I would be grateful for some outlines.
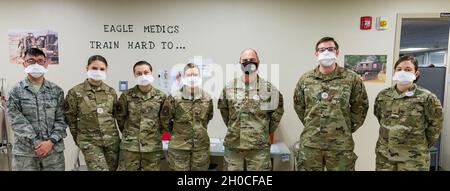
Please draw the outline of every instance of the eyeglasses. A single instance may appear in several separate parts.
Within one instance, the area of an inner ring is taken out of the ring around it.
[[[321,48],[317,48],[317,51],[321,52],[325,52],[323,51],[327,50],[330,52],[333,52],[337,50],[337,48],[335,47],[325,47]]]
[[[39,59],[41,60],[29,59],[25,61],[27,64],[32,65],[30,64],[35,64],[36,63],[40,65],[44,65],[46,61],[47,60]]]

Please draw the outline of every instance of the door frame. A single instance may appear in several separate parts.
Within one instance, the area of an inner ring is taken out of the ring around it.
[[[446,70],[446,82],[444,88],[444,95],[447,99],[444,100],[443,107],[443,116],[444,120],[443,124],[443,128],[441,132],[441,139],[439,157],[439,162],[438,166],[446,170],[450,170],[450,118],[445,114],[448,114],[450,110],[450,103],[449,99],[450,94],[448,86],[450,82],[450,60],[449,56],[450,48],[450,29],[449,31],[449,39],[445,64]],[[450,20],[448,17],[442,18],[440,13],[398,13],[397,15],[395,37],[395,43],[393,58],[393,66],[395,62],[399,59],[400,47],[401,36],[402,24],[402,19],[446,19]],[[391,79],[391,83],[393,86],[393,82]],[[392,67],[392,72],[394,69]]]

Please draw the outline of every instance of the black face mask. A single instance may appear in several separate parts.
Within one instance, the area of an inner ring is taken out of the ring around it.
[[[247,61],[241,64],[241,69],[244,73],[248,75],[257,71],[258,67],[258,64],[255,62],[249,61]]]

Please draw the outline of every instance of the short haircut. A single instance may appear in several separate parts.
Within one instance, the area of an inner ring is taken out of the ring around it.
[[[24,54],[24,57],[28,55],[33,56],[42,56],[46,57],[45,53],[41,50],[37,48],[30,48],[26,50]]]
[[[197,65],[193,63],[190,63],[186,64],[186,66],[184,68],[183,72],[185,72],[189,69],[193,68],[197,68],[199,71],[200,73],[200,70],[198,66],[199,65]]]
[[[151,64],[146,61],[138,61],[138,62],[134,64],[133,69],[133,74],[135,72],[135,68],[138,66],[145,65],[149,66],[150,71],[153,72]]]
[[[256,50],[250,48],[246,48],[248,49],[245,49],[241,52],[239,60],[240,63],[242,56],[242,54],[247,51],[251,51],[255,53],[257,61],[259,62],[260,60],[259,59],[258,52],[257,54]]]
[[[339,46],[337,42],[335,41],[333,37],[324,37],[322,38],[316,43],[315,50],[318,51],[318,45],[324,42],[326,42],[330,41],[334,42],[336,49],[339,50]]]

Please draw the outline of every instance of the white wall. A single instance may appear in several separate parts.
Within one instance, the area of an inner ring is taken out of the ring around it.
[[[276,133],[276,140],[283,140],[290,146],[299,139],[299,135],[303,127],[295,114],[292,104],[293,91],[298,78],[305,72],[317,66],[313,55],[316,41],[324,36],[334,36],[340,45],[341,55],[338,62],[343,63],[345,54],[384,54],[388,56],[388,77],[391,73],[394,46],[396,13],[450,12],[450,1],[444,0],[429,1],[407,0],[352,1],[348,0],[332,1],[230,1],[223,0],[209,1],[204,0],[188,1],[53,1],[27,1],[7,0],[0,2],[0,59],[0,77],[6,77],[8,89],[25,76],[21,66],[9,64],[8,29],[51,29],[58,32],[59,38],[60,64],[50,67],[46,78],[59,84],[65,91],[85,79],[84,67],[88,57],[94,54],[103,54],[108,60],[110,65],[107,83],[117,88],[118,80],[127,80],[133,83],[131,67],[138,60],[148,60],[156,69],[182,63],[195,56],[210,58],[225,68],[225,64],[237,63],[241,49],[251,47],[259,52],[261,63],[280,65],[280,87],[285,99],[285,111],[280,128]],[[389,76],[385,84],[366,84],[370,102],[370,109],[364,126],[354,134],[357,156],[357,170],[373,170],[375,166],[375,143],[378,136],[378,124],[373,114],[372,106],[377,93],[391,83]],[[186,50],[126,50],[125,42],[129,40],[171,40],[187,46]],[[359,31],[359,17],[366,16],[387,16],[389,20],[389,29],[385,31]],[[171,35],[142,33],[142,26],[152,24],[180,25],[180,33]],[[123,45],[119,50],[90,50],[89,40],[120,40]],[[220,117],[219,111],[215,108],[214,118],[209,127],[210,137],[224,137],[226,128]],[[135,33],[103,33],[103,24],[134,24]],[[67,148],[66,153],[67,169],[73,168],[75,148],[70,136],[66,138]]]

